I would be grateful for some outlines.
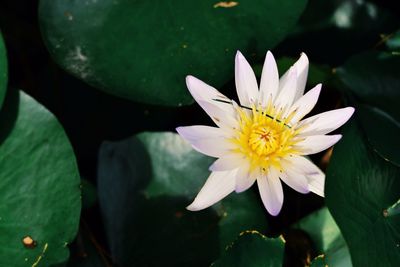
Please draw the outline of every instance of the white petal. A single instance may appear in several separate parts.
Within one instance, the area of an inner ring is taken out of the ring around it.
[[[285,83],[284,83],[281,88],[281,83],[280,86],[279,93],[275,101],[274,100],[274,105],[278,108],[282,107],[283,108],[290,108],[293,103],[294,98],[296,94],[297,86],[297,72],[295,68],[291,67]]]
[[[303,138],[305,139],[295,144],[294,147],[295,149],[300,151],[302,155],[308,155],[318,153],[332,146],[336,143],[341,139],[342,135],[317,135],[313,136],[308,136]]]
[[[347,108],[338,109],[318,114],[301,121],[299,127],[304,127],[299,136],[320,135],[326,134],[338,128],[348,121],[354,112],[354,107],[345,107]]]
[[[296,70],[297,74],[297,88],[294,100],[298,99],[303,95],[307,80],[309,64],[309,61],[305,53],[302,53],[299,59],[293,66]],[[287,72],[281,77],[280,82],[280,88],[283,88],[284,84],[287,82],[288,78],[288,72]]]
[[[232,101],[214,88],[208,85],[202,81],[190,75],[186,77],[186,83],[189,90],[191,94],[196,101],[204,109],[205,109],[202,103],[206,102],[217,107],[222,110],[226,113],[233,115],[235,111],[231,104],[223,102],[228,102]]]
[[[192,147],[199,152],[212,157],[221,157],[226,154],[232,152],[230,151],[234,148],[234,144],[228,141],[224,138],[211,138],[209,139],[201,139],[195,140],[191,142]]]
[[[235,186],[235,179],[236,171],[229,171],[227,172],[212,172],[211,174],[193,202],[187,207],[188,210],[195,211],[204,209],[214,204],[229,194],[234,190]]]
[[[199,125],[195,125],[193,126],[177,127],[176,130],[179,134],[183,138],[191,143],[194,141],[201,139],[220,138],[225,136],[225,132],[220,129],[221,128],[207,126]]]
[[[250,107],[252,103],[256,103],[258,96],[258,87],[256,78],[254,73],[251,67],[240,51],[237,51],[235,62],[235,81],[237,92],[241,105]]]
[[[282,207],[283,203],[283,191],[281,183],[279,177],[275,174],[269,173],[267,177],[264,175],[257,179],[258,188],[263,203],[265,207],[270,214],[274,216],[278,215]]]
[[[307,177],[308,183],[310,191],[314,192],[320,196],[324,197],[324,193],[325,175],[315,164],[305,157],[293,155],[293,156],[288,158],[288,160],[293,167],[296,171],[301,173]]]
[[[227,112],[226,110],[222,109],[218,106],[209,102],[208,102],[200,100],[198,102],[199,104],[217,125],[222,128],[232,128],[236,127],[238,123],[236,119],[235,120],[236,113]]]
[[[319,84],[309,91],[303,96],[298,99],[291,108],[288,114],[295,112],[295,114],[291,120],[290,123],[295,123],[299,121],[300,120],[312,110],[317,102],[321,89],[322,84]]]
[[[287,165],[283,167],[285,168],[284,172],[279,173],[279,175],[280,179],[284,182],[290,187],[299,192],[305,194],[309,192],[310,190],[308,184],[307,178],[303,175],[299,173],[297,173]]]
[[[257,176],[249,172],[249,167],[245,165],[243,165],[237,170],[235,191],[238,193],[245,191],[253,185],[255,181]]]
[[[209,167],[210,171],[224,171],[236,169],[240,167],[240,166],[244,164],[245,160],[242,155],[234,154],[227,154],[229,155],[225,155],[218,159]]]
[[[279,76],[277,67],[276,62],[271,52],[269,50],[266,55],[261,77],[260,85],[259,100],[264,108],[267,106],[269,98],[273,101],[278,92],[279,84]]]

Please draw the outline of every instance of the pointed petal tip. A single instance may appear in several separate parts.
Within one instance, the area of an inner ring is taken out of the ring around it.
[[[187,88],[188,88],[190,92],[191,88],[193,88],[193,84],[196,80],[196,78],[195,77],[191,75],[187,75],[185,79]]]
[[[331,136],[334,137],[334,141],[333,145],[337,143],[342,137],[342,135],[340,134],[335,135]]]
[[[269,58],[274,58],[273,54],[269,49],[266,54],[266,57]]]
[[[283,202],[279,203],[278,205],[278,203],[274,206],[272,206],[268,207],[264,205],[265,208],[270,215],[275,217],[278,216],[283,206]]]
[[[299,60],[300,59],[305,61],[303,62],[307,62],[308,63],[309,62],[308,57],[306,54],[307,53],[301,52]]]
[[[345,109],[349,110],[348,111],[349,117],[351,117],[355,111],[355,108],[353,107],[346,107]]]
[[[181,126],[175,128],[176,131],[179,135],[180,136],[186,140],[187,140],[187,127]]]
[[[277,209],[273,209],[269,210],[267,208],[268,213],[273,216],[275,217],[278,216],[281,210],[281,206],[278,210],[278,207]]]
[[[242,53],[238,50],[237,49],[235,57],[237,58],[244,57]]]
[[[195,211],[202,210],[200,208],[193,205],[193,203],[189,205],[185,208],[188,210],[191,211]]]

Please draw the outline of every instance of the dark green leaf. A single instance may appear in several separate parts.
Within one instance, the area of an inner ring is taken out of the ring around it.
[[[6,93],[8,76],[7,59],[6,50],[2,35],[0,30],[0,109],[2,105],[4,100],[4,98]]]
[[[313,261],[313,265],[322,261],[329,266],[336,266],[345,267],[352,266],[349,251],[346,243],[338,227],[327,208],[324,208],[304,218],[293,227],[299,228],[307,232],[310,236],[319,254],[324,255]]]
[[[365,130],[368,141],[370,142],[374,150],[386,160],[389,161],[398,166],[400,166],[400,123],[392,118],[392,117],[380,109],[363,105],[358,107],[357,112],[360,119],[363,129]]]
[[[213,160],[195,151],[177,135],[172,133],[144,133],[120,142],[103,144],[100,150],[98,176],[98,190],[101,209],[104,220],[111,251],[115,261],[122,266],[143,265],[161,266],[167,263],[174,266],[206,266],[216,259],[225,246],[234,240],[243,229],[256,229],[262,232],[266,227],[265,211],[252,191],[231,195],[211,208],[198,212],[192,212],[185,210],[202,186],[209,174],[208,168]]]
[[[377,107],[387,112],[398,121],[400,121],[400,111],[398,104],[400,97],[400,56],[394,56],[390,54],[381,52],[366,52],[357,55],[348,60],[345,65],[337,69],[338,76],[343,82],[356,96],[362,103]]]
[[[303,51],[312,56],[311,62],[322,62],[334,66],[340,65],[349,57],[355,54],[375,46],[381,41],[380,35],[391,32],[399,28],[399,22],[398,17],[394,13],[383,6],[381,2],[366,0],[361,1],[349,0],[337,0],[331,1],[309,0],[306,8],[295,28],[292,38],[287,38],[281,46],[285,47],[294,53],[298,53]]]
[[[106,0],[88,1],[64,1],[40,0],[39,17],[42,32],[48,48],[52,56],[64,69],[94,86],[116,95],[137,101],[148,103],[175,106],[193,102],[185,86],[185,75],[192,74],[219,88],[233,77],[234,54],[238,49],[248,56],[252,55],[259,60],[265,56],[266,51],[282,40],[297,20],[305,6],[306,0],[293,1],[289,0],[266,0],[230,2],[231,7],[224,7],[222,2],[208,0],[200,1],[175,0],[171,1],[134,1],[128,0],[110,1]]]
[[[354,120],[344,128],[343,139],[335,147],[327,172],[325,192],[327,206],[338,225],[348,246],[354,266],[397,266],[400,261],[399,241],[400,237],[400,216],[385,216],[384,210],[398,200],[400,196],[399,190],[400,186],[400,169],[386,161],[370,150],[361,131]]]
[[[239,238],[231,245],[227,247],[226,252],[211,266],[224,266],[231,267],[229,266],[246,267],[259,267],[263,266],[274,267],[281,267],[283,262],[283,258],[285,242],[281,237],[277,238],[268,238],[256,231],[247,231],[240,234]]]
[[[80,181],[73,151],[66,135],[55,117],[41,105],[27,95],[21,92],[10,91],[0,116],[0,130],[5,130],[4,126],[12,127],[7,136],[3,138],[0,147],[0,261],[0,266],[11,266],[15,267],[24,266],[48,266],[66,261],[69,254],[67,245],[75,236],[78,226],[81,205],[79,185]],[[13,120],[12,124],[8,120]]]

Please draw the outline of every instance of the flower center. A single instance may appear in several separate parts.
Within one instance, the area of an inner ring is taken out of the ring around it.
[[[276,129],[269,127],[269,125],[254,125],[254,126],[249,135],[248,140],[248,144],[252,151],[259,156],[266,156],[274,152],[278,148],[279,144],[279,136]]]
[[[267,170],[270,165],[274,166],[279,169],[280,167],[280,159],[297,152],[293,148],[293,144],[297,143],[293,140],[297,133],[291,126],[287,124],[288,120],[272,108],[264,109],[253,107],[251,111],[238,108],[239,120],[239,127],[236,131],[235,138],[233,140],[237,147],[236,151],[246,156],[250,163],[250,167],[251,171],[259,168],[263,171]]]

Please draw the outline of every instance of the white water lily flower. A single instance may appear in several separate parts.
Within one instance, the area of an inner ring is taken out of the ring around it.
[[[303,53],[298,61],[279,79],[276,62],[271,52],[267,52],[259,88],[254,72],[242,54],[238,50],[235,61],[235,82],[240,105],[224,96],[214,88],[192,76],[186,78],[187,87],[194,98],[215,123],[219,127],[199,126],[178,127],[177,132],[191,144],[193,148],[204,154],[218,159],[210,166],[211,174],[193,202],[186,209],[194,211],[207,208],[234,191],[239,192],[246,191],[256,180],[264,206],[270,214],[276,215],[280,212],[283,202],[283,193],[281,181],[301,193],[313,192],[324,197],[325,174],[305,156],[323,151],[338,142],[342,135],[325,135],[344,124],[354,112],[354,108],[350,107],[328,111],[302,120],[314,107],[320,94],[321,83],[303,95],[308,73],[308,57]]]

